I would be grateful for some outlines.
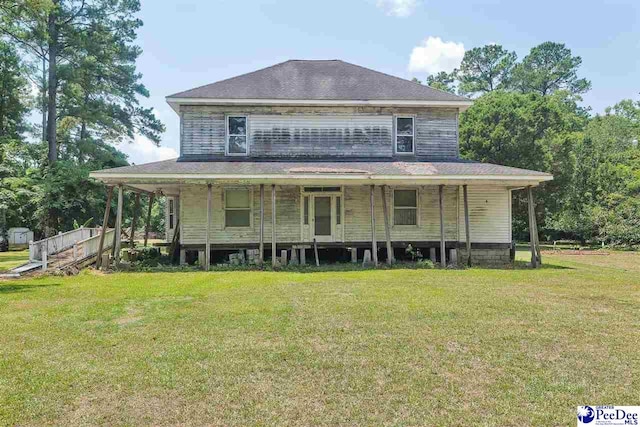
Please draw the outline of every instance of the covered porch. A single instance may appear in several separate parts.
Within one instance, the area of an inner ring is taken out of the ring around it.
[[[533,208],[532,188],[551,177],[547,174],[478,163],[361,163],[326,163],[254,162],[251,174],[247,169],[247,162],[204,162],[200,163],[168,161],[151,164],[98,172],[93,175],[108,185],[166,196],[173,206],[166,223],[179,247],[181,263],[196,256],[205,269],[209,268],[216,253],[220,251],[252,250],[260,263],[269,260],[274,266],[287,260],[295,262],[317,262],[317,251],[326,248],[349,250],[352,260],[369,260],[373,264],[394,262],[394,253],[410,245],[421,250],[423,256],[443,266],[456,263],[497,265],[508,263],[511,244],[511,191],[528,190]],[[535,216],[530,215],[532,243],[532,266],[536,266],[540,260],[535,227]],[[172,169],[172,173],[149,171],[151,165]],[[495,173],[470,174],[470,168],[480,167]],[[234,165],[236,174],[224,169]],[[380,174],[379,169],[394,173]],[[147,171],[135,171],[146,166]]]

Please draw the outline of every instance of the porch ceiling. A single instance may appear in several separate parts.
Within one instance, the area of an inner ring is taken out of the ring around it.
[[[358,185],[377,184],[400,185],[442,185],[482,184],[506,186],[518,186],[535,185],[553,179],[552,175],[546,173],[491,164],[461,161],[438,162],[368,161],[234,161],[184,162],[172,160],[110,169],[92,172],[91,176],[108,184],[125,184],[148,191],[154,191],[161,187],[166,191],[177,190],[179,185],[184,184],[228,183],[294,185]]]

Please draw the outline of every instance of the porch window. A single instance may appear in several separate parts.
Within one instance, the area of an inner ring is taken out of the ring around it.
[[[174,203],[174,199],[169,199],[169,229],[173,230],[174,228],[174,218],[175,212]]]
[[[417,200],[418,202],[417,190],[409,189],[411,190],[394,190],[393,196],[394,216],[394,225],[417,225],[417,216],[418,207]]]
[[[304,198],[303,221],[304,225],[308,225],[309,223],[309,196],[305,196]]]
[[[325,192],[341,192],[342,188],[338,186],[339,187],[304,187],[304,192],[308,193]]]
[[[225,227],[250,227],[251,223],[251,198],[249,189],[225,189],[224,198],[225,220]]]
[[[414,153],[414,117],[396,117],[396,138],[395,142],[396,153],[403,154],[410,154]]]
[[[336,197],[336,224],[339,225],[341,224],[341,197]]]
[[[226,151],[228,155],[248,155],[247,130],[247,116],[227,116],[227,138]]]

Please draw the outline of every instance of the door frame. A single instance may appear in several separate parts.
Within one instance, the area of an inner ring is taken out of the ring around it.
[[[306,228],[311,242],[314,238],[319,242],[338,242],[343,241],[344,231],[344,217],[345,207],[343,186],[339,191],[305,191],[305,186],[301,186],[301,232],[303,236]],[[331,202],[331,235],[327,236],[315,236],[315,197],[329,197]],[[304,203],[305,197],[309,197],[308,216],[308,224],[304,224]],[[337,224],[337,198],[340,197],[341,202],[340,207],[340,224]]]

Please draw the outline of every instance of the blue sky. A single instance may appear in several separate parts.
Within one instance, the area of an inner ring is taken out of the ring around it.
[[[530,48],[545,41],[563,42],[584,60],[579,75],[592,80],[592,90],[584,96],[584,104],[592,107],[595,114],[624,98],[640,99],[640,0],[589,1],[543,0],[525,2],[490,0],[481,1],[385,0],[332,0],[312,1],[296,0],[244,1],[240,0],[174,1],[142,0],[141,18],[145,25],[139,32],[138,43],[144,51],[138,62],[138,69],[144,76],[143,81],[152,95],[142,103],[152,106],[167,128],[159,149],[140,136],[134,144],[124,144],[118,148],[129,154],[131,162],[140,163],[178,156],[179,119],[163,99],[170,94],[251,71],[290,59],[340,59],[405,78],[417,77],[423,81],[430,71],[446,70],[458,64],[464,50],[490,43],[498,43],[524,57]]]

